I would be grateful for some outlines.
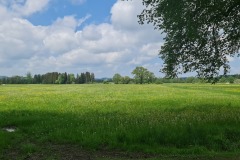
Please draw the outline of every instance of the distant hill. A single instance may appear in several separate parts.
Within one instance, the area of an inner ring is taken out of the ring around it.
[[[8,78],[6,76],[0,76],[0,79]]]
[[[103,78],[95,78],[95,82],[100,82],[107,81],[111,82],[112,80],[112,78],[105,77]]]

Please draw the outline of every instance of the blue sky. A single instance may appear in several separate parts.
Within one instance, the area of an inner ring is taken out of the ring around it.
[[[91,15],[91,19],[85,22],[89,24],[93,23],[98,24],[105,22],[110,22],[110,14],[111,8],[116,1],[117,0],[104,0],[98,1],[94,0],[82,1],[77,2],[77,0],[76,1],[64,0],[61,1],[57,0],[53,0],[49,3],[49,7],[48,7],[43,11],[39,13],[31,15],[31,16],[27,18],[27,19],[35,25],[49,25],[59,17],[63,17],[67,15],[75,15],[78,19],[87,15]]]
[[[35,0],[0,0],[0,75],[12,76],[15,75],[24,75],[28,72],[35,74],[43,74],[47,72],[66,72],[75,74],[88,71],[95,73],[96,77],[112,77],[115,73],[119,73],[124,76],[132,76],[131,73],[136,66],[143,66],[156,74],[159,77],[165,76],[159,72],[162,65],[162,60],[158,58],[158,51],[163,43],[163,35],[158,31],[154,30],[152,25],[138,25],[137,15],[140,14],[143,8],[141,0],[124,1],[118,0]],[[231,74],[240,73],[240,61],[238,57],[230,58]],[[190,73],[189,75],[195,75]]]

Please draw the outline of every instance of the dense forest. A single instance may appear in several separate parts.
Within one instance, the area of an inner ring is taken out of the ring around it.
[[[33,76],[32,75],[29,71],[26,75],[27,76],[19,76],[5,77],[1,77],[0,82],[0,83],[5,84],[79,84],[92,83],[95,81],[95,77],[94,73],[87,72],[75,75],[73,74],[69,74],[65,72],[66,73],[51,72],[44,74],[37,74]]]

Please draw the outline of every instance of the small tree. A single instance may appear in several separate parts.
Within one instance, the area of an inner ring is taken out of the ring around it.
[[[113,77],[113,82],[116,84],[122,83],[122,76],[120,74],[116,73]]]
[[[227,79],[229,83],[234,83],[235,79],[235,78],[231,76],[230,75]]]
[[[139,83],[142,84],[146,82],[147,83],[152,83],[154,78],[155,78],[154,74],[153,73],[148,71],[146,68],[142,67],[136,67],[132,72],[133,76],[134,74],[135,83]]]
[[[86,74],[85,73],[81,73],[79,83],[82,84],[86,83]]]
[[[95,79],[95,77],[94,73],[91,73],[90,77],[91,79],[91,83],[94,83]]]
[[[28,84],[32,84],[33,82],[33,80],[31,72],[27,72],[26,76],[26,80]]]
[[[65,73],[61,73],[63,74],[59,74],[58,78],[55,82],[55,83],[64,84],[65,84]]]
[[[146,83],[153,83],[156,79],[156,78],[153,72],[148,71],[146,74]]]
[[[131,82],[131,78],[128,76],[124,76],[126,77],[122,77],[122,83],[125,84],[129,84]]]
[[[193,77],[190,77],[186,78],[186,83],[194,83],[195,78]]]
[[[75,83],[75,78],[74,74],[68,74],[68,83],[71,84]]]
[[[220,78],[219,82],[222,83],[226,83],[227,82],[227,78],[224,76]]]

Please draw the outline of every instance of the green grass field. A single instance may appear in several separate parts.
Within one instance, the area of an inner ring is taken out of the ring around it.
[[[26,157],[34,157],[38,159],[60,159],[64,156],[68,156],[76,154],[81,151],[83,155],[89,154],[94,154],[97,159],[125,159],[130,158],[127,156],[124,158],[125,153],[136,155],[143,155],[135,159],[143,158],[154,159],[159,156],[174,157],[206,157],[210,158],[217,157],[239,157],[240,153],[240,85],[185,84],[140,85],[132,85],[95,84],[91,85],[10,85],[0,86],[0,155],[0,159],[8,159],[13,156],[16,159],[26,159]],[[16,128],[16,132],[8,133],[2,129],[7,127],[11,127]],[[117,152],[121,156],[115,156]]]

